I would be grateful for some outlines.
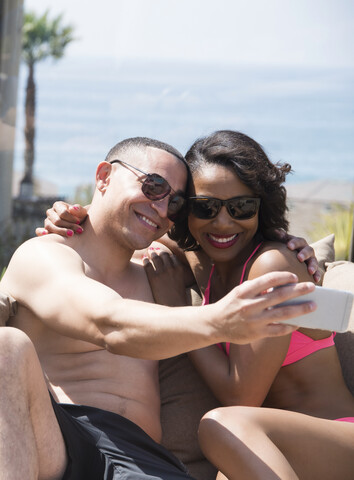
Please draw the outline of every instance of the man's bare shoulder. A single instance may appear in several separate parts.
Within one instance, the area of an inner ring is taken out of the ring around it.
[[[0,285],[0,289],[20,300],[22,290],[26,287],[33,287],[54,275],[65,269],[68,273],[71,271],[79,270],[83,271],[83,264],[82,260],[76,251],[66,240],[59,236],[55,235],[50,235],[46,237],[33,238],[23,243],[15,252],[10,261]]]
[[[57,254],[78,260],[80,258],[75,249],[68,239],[64,238],[61,236],[54,234],[42,237],[34,237],[20,245],[14,254],[9,265],[9,268],[13,262],[24,261],[30,261],[47,260],[47,255],[55,251]],[[55,260],[52,257],[51,260]]]

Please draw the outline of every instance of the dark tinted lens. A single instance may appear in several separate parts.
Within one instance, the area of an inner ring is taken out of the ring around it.
[[[227,208],[230,215],[231,216],[236,219],[249,219],[253,217],[257,213],[259,202],[259,200],[254,198],[238,198],[240,199],[229,200],[227,204]]]
[[[220,209],[220,202],[216,199],[199,198],[197,199],[190,199],[190,212],[196,217],[202,219],[206,219],[215,217],[218,213]]]
[[[159,200],[164,198],[171,192],[171,188],[168,182],[162,177],[156,174],[149,174],[144,181],[142,187],[142,191],[146,197],[152,200]]]
[[[183,207],[185,200],[181,195],[175,195],[170,198],[168,206],[168,213],[171,214],[176,213]]]
[[[177,195],[172,196],[169,201],[168,208],[168,218],[173,221],[177,220],[178,215],[183,207],[185,203],[185,200],[183,196],[177,194]]]

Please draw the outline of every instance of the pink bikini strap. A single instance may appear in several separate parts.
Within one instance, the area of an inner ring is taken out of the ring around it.
[[[254,250],[246,261],[243,267],[242,273],[241,275],[240,284],[242,284],[244,279],[245,274],[248,263],[254,255],[258,250],[262,244],[262,242],[260,242]]]
[[[202,305],[206,305],[209,304],[210,299],[211,279],[214,272],[215,267],[214,263],[211,269],[207,286],[205,291],[203,300]],[[245,263],[243,267],[242,273],[241,275],[240,284],[242,284],[244,279],[245,274],[247,265],[248,263],[258,250],[262,244],[264,242],[260,242],[248,258]]]
[[[210,298],[211,279],[215,268],[215,266],[213,263],[209,277],[207,286],[205,291],[203,300],[202,305],[206,305],[209,304]]]

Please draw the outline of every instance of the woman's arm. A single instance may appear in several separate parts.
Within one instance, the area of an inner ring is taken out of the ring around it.
[[[47,210],[47,216],[44,222],[44,228],[40,227],[36,229],[36,235],[39,236],[51,233],[55,233],[64,236],[70,236],[82,233],[84,228],[81,224],[87,216],[89,205],[85,207],[78,204],[72,205],[62,201],[58,201],[53,204],[53,207]],[[313,276],[314,281],[317,283],[321,277],[317,260],[315,256],[313,248],[309,246],[306,240],[302,238],[289,235],[284,232],[279,231],[279,237],[280,241],[286,242],[287,247],[291,250],[296,251],[298,262],[306,264],[309,274]],[[182,264],[187,264],[188,262],[184,253],[175,242],[165,235],[158,241],[170,249],[177,257]]]

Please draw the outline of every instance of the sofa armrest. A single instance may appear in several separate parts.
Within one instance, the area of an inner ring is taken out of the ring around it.
[[[350,391],[354,396],[354,313],[354,307],[353,307],[350,320],[349,331],[344,333],[337,333],[335,340],[339,358],[342,368],[344,378]],[[323,280],[323,287],[345,290],[354,293],[354,263],[345,261],[338,261],[329,263]]]
[[[17,310],[17,303],[15,299],[0,291],[0,326],[5,326],[10,316],[14,316],[16,314]]]

